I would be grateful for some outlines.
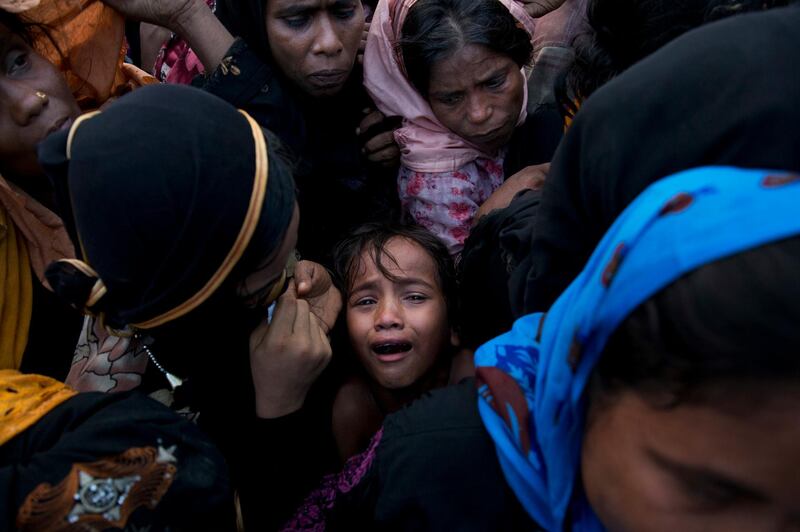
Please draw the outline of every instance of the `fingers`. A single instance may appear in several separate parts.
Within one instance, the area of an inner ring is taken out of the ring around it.
[[[292,325],[292,334],[300,338],[311,338],[311,312],[308,302],[304,300],[296,300],[296,310],[293,324]]]
[[[513,189],[518,191],[526,188],[534,190],[540,189],[544,184],[550,167],[549,163],[539,165],[529,166],[516,173],[507,180],[501,188]]]
[[[392,131],[381,133],[373,137],[364,144],[363,152],[368,156],[387,149],[388,148],[396,147],[394,136]]]
[[[311,299],[325,294],[332,287],[332,280],[330,275],[324,267],[317,263],[312,261],[300,261],[295,268],[295,279],[293,284],[296,286],[298,298]]]
[[[367,111],[366,115],[362,120],[356,132],[358,136],[363,132],[367,132],[371,128],[376,126],[382,122],[385,118],[383,114],[379,111],[375,110],[365,109]]]
[[[361,43],[360,44],[359,51],[363,54],[364,50],[365,50],[369,32],[370,26],[370,22],[365,22],[362,31]]]
[[[399,163],[400,155],[400,149],[396,146],[391,146],[381,151],[368,155],[367,158],[372,163],[385,167],[391,167]]]
[[[293,283],[289,283],[287,290],[278,300],[272,317],[271,326],[277,329],[292,328],[295,321],[298,309],[298,299],[294,288]]]
[[[297,291],[297,296],[301,298],[308,296],[314,284],[318,265],[316,263],[309,261],[300,261],[295,265],[294,276],[294,281]]]
[[[543,16],[559,7],[566,2],[563,0],[523,0],[525,8],[531,17],[536,18]]]
[[[332,350],[329,339],[322,326],[321,322],[312,313],[311,318],[311,339],[312,343],[311,347],[312,351],[317,357],[317,371],[320,372],[328,365],[332,356]]]

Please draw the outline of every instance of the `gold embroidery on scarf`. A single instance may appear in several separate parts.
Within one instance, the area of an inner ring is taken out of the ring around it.
[[[75,532],[91,529],[124,528],[132,512],[143,506],[152,509],[156,507],[171,485],[176,471],[173,449],[144,447],[131,448],[119,455],[84,464],[74,464],[65,478],[55,486],[45,483],[40,484],[28,496],[17,514],[17,526],[20,531],[52,531]],[[97,486],[106,486],[109,496],[91,499],[86,492]]]

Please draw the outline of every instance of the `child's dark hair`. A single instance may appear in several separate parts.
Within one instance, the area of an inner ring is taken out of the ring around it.
[[[614,391],[633,390],[666,407],[703,398],[702,392],[711,384],[735,381],[765,383],[780,381],[800,383],[800,276],[800,238],[794,237],[744,252],[704,266],[679,279],[636,309],[611,336],[592,378],[592,397],[613,395]]]
[[[533,50],[530,35],[518,23],[505,6],[496,0],[420,0],[409,11],[402,29],[402,37],[399,43],[408,79],[423,96],[428,96],[430,73],[433,65],[469,44],[484,46],[497,53],[509,56],[521,68],[530,63]]]
[[[394,275],[385,267],[384,258],[396,264],[396,259],[386,249],[387,244],[394,238],[404,238],[420,246],[431,258],[435,264],[437,277],[446,302],[451,325],[455,323],[456,301],[456,280],[454,264],[445,244],[434,235],[420,226],[390,223],[376,222],[363,225],[354,230],[352,235],[339,242],[333,251],[333,265],[336,281],[346,298],[351,290],[359,271],[362,256],[366,251],[374,261],[379,271],[388,279],[393,279]]]

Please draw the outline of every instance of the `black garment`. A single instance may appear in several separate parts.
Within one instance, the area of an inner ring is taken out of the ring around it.
[[[508,286],[510,275],[525,258],[530,250],[529,236],[533,226],[541,195],[539,191],[525,191],[512,201],[509,207],[493,211],[482,218],[472,229],[463,249],[458,267],[460,290],[460,338],[464,346],[472,349],[507,330],[513,319],[509,301]],[[563,120],[555,104],[540,106],[516,131],[510,142],[504,164],[505,175],[509,177],[528,166],[546,163],[550,161],[563,135]]]
[[[105,324],[117,328],[148,321],[183,304],[200,291],[227,260],[242,229],[256,182],[256,157],[256,144],[250,123],[234,107],[202,91],[184,86],[156,85],[137,90],[117,100],[103,112],[81,123],[72,136],[71,158],[67,159],[67,131],[51,135],[40,146],[40,162],[54,181],[62,218],[72,229],[76,247],[99,274],[108,291],[91,310],[105,315]],[[270,151],[266,192],[253,236],[243,246],[252,242],[252,270],[281,245],[294,209],[294,189],[290,168]],[[67,294],[76,275],[51,267],[55,277],[49,277],[54,290],[82,307],[86,300],[76,301]],[[235,261],[244,260],[240,248]]]
[[[504,173],[507,179],[526,167],[550,162],[564,134],[564,123],[563,118],[556,104],[539,105],[536,110],[528,115],[524,124],[517,127],[507,147],[507,151],[504,161]]]
[[[461,290],[460,330],[459,336],[463,346],[474,350],[482,344],[508,330],[514,319],[510,306],[509,281],[530,252],[530,236],[534,228],[541,197],[541,190],[525,190],[516,196],[507,208],[493,211],[486,215],[473,227],[463,249],[458,273]]]
[[[308,148],[303,156],[305,164],[303,170],[297,173],[298,194],[301,216],[298,249],[303,257],[330,265],[332,248],[353,229],[367,222],[398,220],[400,211],[396,181],[398,167],[382,168],[369,163],[361,152],[363,144],[370,137],[356,135],[356,130],[364,116],[363,110],[374,107],[362,84],[362,71],[357,66],[340,94],[324,100],[302,97],[301,101],[308,132]],[[382,130],[373,129],[366,134],[372,137]]]
[[[286,90],[284,81],[280,80],[276,68],[262,60],[242,39],[237,39],[223,58],[224,68],[218,67],[206,77],[196,77],[193,83],[204,90],[226,101],[237,108],[245,109],[259,124],[277,135],[283,143],[295,156],[299,156],[305,148],[306,128],[302,112],[294,97]]]
[[[356,136],[356,130],[364,117],[363,110],[374,107],[363,86],[360,66],[354,69],[347,84],[338,95],[326,98],[312,98],[300,93],[276,68],[242,40],[237,40],[227,53],[222,65],[200,84],[206,90],[247,111],[263,126],[275,133],[291,150],[297,160],[295,172],[301,215],[298,248],[303,258],[328,264],[333,245],[356,225],[371,221],[387,221],[399,218],[399,203],[396,187],[397,168],[382,168],[368,162],[361,152],[364,139]]]
[[[32,272],[32,313],[27,343],[20,368],[21,373],[30,373],[48,376],[60,381],[64,381],[67,376],[80,333],[83,316],[53,293],[45,288]]]
[[[596,92],[585,102],[555,155],[533,232],[531,253],[510,288],[515,316],[546,310],[576,276],[607,229],[632,199],[653,182],[675,172],[702,165],[733,165],[748,168],[769,168],[800,171],[800,108],[796,100],[800,90],[800,8],[789,7],[756,14],[741,15],[691,31],[639,63]]]
[[[382,436],[371,465],[365,476],[348,492],[339,496],[326,516],[328,530],[482,531],[523,531],[537,529],[506,483],[499,464],[494,444],[485,429],[477,409],[477,395],[474,379],[466,379],[458,385],[436,390],[402,410],[389,416],[384,423]]]
[[[232,499],[226,467],[221,455],[198,429],[158,403],[139,394],[112,394],[86,393],[74,396],[52,410],[32,426],[0,447],[0,530],[15,530],[18,510],[34,489],[46,482],[55,487],[68,475],[75,464],[89,464],[110,459],[134,448],[162,449],[176,458],[174,479],[153,510],[139,504],[127,523],[149,530],[230,530],[234,519]],[[139,472],[145,481],[153,481],[146,474],[148,463],[144,462]],[[66,503],[71,509],[73,500],[55,506],[63,512]]]

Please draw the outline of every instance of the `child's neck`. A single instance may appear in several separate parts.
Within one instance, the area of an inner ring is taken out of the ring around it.
[[[379,408],[384,415],[391,414],[417,399],[424,393],[448,384],[451,368],[451,359],[446,356],[447,360],[433,367],[427,374],[410,386],[398,389],[391,389],[380,386],[370,379],[369,383],[373,396]]]

